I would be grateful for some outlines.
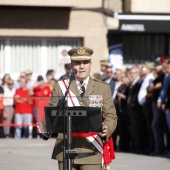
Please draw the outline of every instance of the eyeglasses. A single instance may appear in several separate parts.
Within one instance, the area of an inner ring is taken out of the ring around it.
[[[14,83],[8,83],[8,85],[14,85]]]
[[[107,71],[109,72],[105,72],[108,73],[112,73],[112,71]]]

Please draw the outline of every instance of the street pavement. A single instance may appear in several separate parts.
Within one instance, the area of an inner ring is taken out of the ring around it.
[[[0,139],[0,170],[58,170],[57,165],[57,161],[51,159],[51,155],[52,151],[55,141],[53,138],[47,141],[43,141],[42,139]],[[128,153],[124,153],[116,152],[116,158],[111,164],[111,170],[170,170],[170,158],[149,156],[139,155]]]

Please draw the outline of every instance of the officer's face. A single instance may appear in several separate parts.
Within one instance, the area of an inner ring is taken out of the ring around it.
[[[73,60],[72,59],[71,64],[72,69],[76,69],[77,70],[77,74],[75,76],[78,80],[83,81],[89,76],[91,68],[91,64],[92,64],[90,60],[75,61]]]

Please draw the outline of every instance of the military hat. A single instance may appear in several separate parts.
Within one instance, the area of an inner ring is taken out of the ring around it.
[[[144,62],[142,66],[143,67],[145,67],[149,69],[153,69],[155,67],[154,62]]]
[[[107,66],[109,66],[109,61],[107,60],[101,60],[100,63],[100,65]]]
[[[68,55],[69,55],[71,60],[91,60],[91,55],[93,54],[93,50],[89,48],[85,47],[78,47],[74,48],[68,51]]]

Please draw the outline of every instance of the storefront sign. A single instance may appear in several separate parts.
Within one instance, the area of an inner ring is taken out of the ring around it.
[[[122,24],[120,30],[123,31],[131,31],[134,32],[132,31],[139,32],[144,32],[145,31],[145,27],[144,24]]]
[[[166,16],[160,15],[118,15],[117,18],[119,21],[119,30],[125,32],[147,32],[154,33],[152,32],[159,33],[170,33],[170,15],[164,15]]]

